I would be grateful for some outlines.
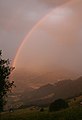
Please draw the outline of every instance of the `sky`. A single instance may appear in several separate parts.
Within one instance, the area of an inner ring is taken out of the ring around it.
[[[54,0],[56,1],[52,0],[0,0],[0,49],[2,49],[4,53],[5,56],[8,57],[13,60],[20,45],[21,45],[22,41],[26,35],[39,20],[55,7],[56,7],[61,4],[64,4],[62,3],[69,1],[67,0]]]
[[[0,24],[0,48],[4,50],[4,54],[8,56],[9,58],[13,59],[18,49],[25,37],[26,35],[27,37],[27,38],[24,43],[18,54],[14,65],[15,65],[16,69],[14,73],[14,77],[16,81],[22,85],[23,84],[27,84],[33,87],[42,85],[48,83],[53,83],[57,80],[60,79],[75,78],[81,75],[82,75],[82,62],[81,64],[82,58],[82,12],[81,14],[82,8],[82,0],[60,0],[54,0],[22,0],[13,0],[15,1],[10,0],[4,1],[6,0],[0,0],[0,17],[1,15]],[[28,36],[28,35],[29,32],[37,23],[37,27],[34,28],[28,38]],[[42,19],[42,21],[38,25],[37,22]]]

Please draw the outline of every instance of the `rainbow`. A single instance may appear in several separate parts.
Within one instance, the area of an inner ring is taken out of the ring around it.
[[[37,23],[31,30],[25,37],[22,42],[20,46],[17,51],[16,55],[14,59],[13,66],[17,65],[16,64],[17,59],[21,50],[23,46],[27,40],[31,35],[33,32],[34,31],[38,28],[38,26],[42,24],[47,18],[48,16],[49,18],[50,14],[55,10],[53,10],[50,12]]]
[[[13,66],[17,65],[16,64],[17,59],[22,48],[25,43],[31,35],[33,32],[34,31],[39,27],[37,26],[39,26],[52,14],[54,10],[58,9],[56,8],[52,10],[39,21],[31,30],[25,37],[22,42],[20,46],[17,51],[16,55],[13,62]],[[67,1],[67,3],[68,3],[68,2]],[[65,4],[66,4],[66,3],[65,2]]]

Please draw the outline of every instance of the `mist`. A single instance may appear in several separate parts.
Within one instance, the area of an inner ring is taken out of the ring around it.
[[[25,71],[18,75],[16,76],[21,76],[23,73],[23,77],[19,77],[22,81],[24,80],[21,79],[26,78],[24,79],[28,85],[37,86],[43,84],[41,85],[48,83],[53,83],[61,79],[77,78],[77,77],[82,75],[82,63],[81,65],[82,57],[82,37],[81,33],[82,29],[82,22],[81,24],[82,18],[82,13],[81,15],[82,7],[82,2],[79,0],[75,0],[71,1],[66,4],[60,6],[53,10],[48,16],[32,33],[25,43],[20,52],[16,62],[16,70],[20,70]],[[31,74],[32,80],[28,77],[24,77],[28,75],[25,74]],[[34,76],[39,76],[40,74],[40,77],[38,78]],[[41,81],[45,81],[43,82],[41,84]],[[45,73],[45,78],[44,76]]]

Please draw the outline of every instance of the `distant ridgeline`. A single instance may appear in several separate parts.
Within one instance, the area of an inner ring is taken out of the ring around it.
[[[33,89],[30,91],[27,90],[22,93],[21,97],[20,97],[23,102],[24,105],[26,106],[30,106],[34,105],[43,106],[41,105],[46,106],[48,105],[55,100],[60,98],[65,99],[74,97],[78,96],[82,94],[82,77],[79,77],[79,78],[75,80],[70,80],[72,79],[59,81],[57,83],[53,84],[48,84],[41,87],[37,89]]]
[[[31,105],[45,105],[45,106],[49,104],[56,99],[61,98],[65,99],[70,98],[76,96],[78,96],[82,94],[82,77],[79,78],[75,80],[69,80],[71,79],[67,80],[63,80],[56,83],[52,85],[53,84],[48,84],[39,88],[39,89],[34,90],[30,92],[29,90],[29,92],[27,91],[24,92],[22,96],[23,96],[22,99],[24,104],[28,106]]]

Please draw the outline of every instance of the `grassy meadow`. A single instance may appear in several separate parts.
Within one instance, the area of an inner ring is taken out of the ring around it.
[[[46,110],[43,112],[38,111],[34,110],[33,111],[26,109],[17,110],[11,113],[9,112],[1,113],[0,119],[1,118],[0,120],[82,120],[82,107],[80,106],[78,107],[68,108],[68,109],[56,112],[48,112],[48,110]]]
[[[43,109],[45,110],[43,112],[39,112],[41,111],[39,110],[34,109],[32,110],[28,108],[15,110],[14,112],[6,112],[0,113],[0,120],[82,120],[82,106],[80,105],[79,104],[81,100],[82,102],[82,96],[76,97],[76,100],[73,99],[75,98],[69,99],[68,100],[69,104],[69,108],[59,111],[55,112],[49,112],[48,107]]]

